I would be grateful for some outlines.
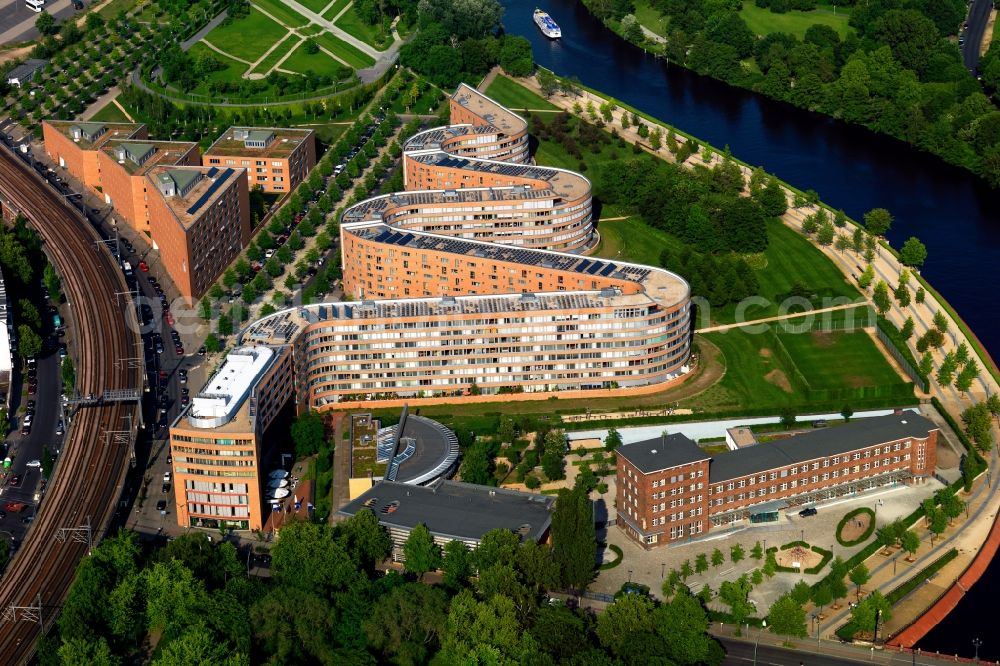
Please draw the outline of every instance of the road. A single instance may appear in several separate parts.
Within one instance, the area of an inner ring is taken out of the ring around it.
[[[136,422],[137,411],[135,403],[113,402],[79,408],[68,431],[60,461],[33,526],[7,570],[0,594],[0,607],[9,612],[0,623],[0,650],[6,664],[27,663],[33,653],[40,625],[15,608],[41,603],[41,621],[47,628],[52,622],[73,579],[77,564],[87,552],[87,544],[58,538],[60,529],[91,524],[94,541],[100,539],[113,516],[129,464],[130,446],[111,437],[111,431],[130,431]],[[39,233],[61,276],[69,307],[73,309],[78,391],[83,395],[100,394],[107,390],[134,389],[141,385],[140,369],[119,361],[135,355],[138,336],[125,325],[130,300],[116,295],[127,287],[118,266],[89,223],[66,204],[67,200],[15,155],[0,148],[0,202],[7,208],[24,213]]]
[[[759,643],[749,640],[715,636],[722,644],[727,653],[723,666],[748,666],[754,664],[765,666],[851,666],[859,664],[880,664],[884,666],[944,666],[949,663],[956,663],[953,659],[936,658],[927,654],[918,654],[878,649],[872,650],[861,647],[826,641],[816,645],[811,639],[792,640],[801,645],[801,650],[784,647],[776,644],[781,638],[766,633]],[[755,638],[757,629],[753,628],[749,636]]]
[[[0,44],[24,42],[38,37],[38,32],[34,26],[38,14],[28,8],[23,0],[0,0]],[[52,0],[46,3],[45,10],[56,18],[59,23],[64,19],[75,13],[69,0]]]
[[[965,40],[961,48],[964,64],[969,71],[976,75],[980,57],[979,52],[992,7],[992,0],[973,0],[967,18],[968,27],[963,33]]]

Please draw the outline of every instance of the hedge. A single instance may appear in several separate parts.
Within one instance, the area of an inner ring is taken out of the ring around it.
[[[854,546],[860,544],[869,538],[875,530],[875,512],[871,509],[867,507],[859,507],[845,514],[838,524],[835,536],[838,543],[843,546],[848,547]],[[842,539],[841,532],[850,520],[862,514],[868,515],[871,519],[867,528],[863,534],[853,541],[846,541]]]
[[[957,549],[952,548],[933,562],[918,572],[912,577],[902,584],[891,591],[886,597],[887,601],[893,605],[897,603],[914,590],[923,582],[936,573],[951,561],[957,557],[958,553]]]
[[[877,326],[890,341],[904,359],[920,377],[925,387],[931,387],[930,378],[925,374],[920,372],[920,365],[910,349],[900,330],[890,321],[886,317],[879,315],[876,320]]]
[[[817,574],[828,564],[833,557],[832,551],[816,546],[811,546],[807,543],[802,541],[794,541],[781,546],[779,550],[787,550],[797,546],[806,547],[816,553],[821,555],[822,559],[818,564],[812,567],[802,570],[798,568],[781,566],[776,564],[775,570],[779,572],[810,574]],[[778,548],[772,547],[766,550],[769,554],[777,552]]]
[[[614,544],[608,544],[607,548],[615,554],[615,559],[601,564],[599,568],[602,570],[608,570],[617,567],[622,562],[623,556],[623,552],[621,548]]]

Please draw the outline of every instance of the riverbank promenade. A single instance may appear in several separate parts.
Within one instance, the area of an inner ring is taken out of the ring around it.
[[[975,572],[986,567],[992,555],[988,552],[979,553],[992,530],[1000,507],[1000,493],[989,472],[980,476],[970,494],[959,494],[968,505],[967,515],[956,519],[943,535],[933,540],[922,519],[914,527],[922,539],[915,562],[902,568],[896,560],[897,551],[888,556],[874,554],[866,563],[873,576],[866,588],[889,592],[953,547],[959,555],[940,571],[932,581],[921,586],[895,606],[893,618],[886,630],[889,636],[913,625],[907,643],[919,645],[919,639],[935,621],[937,611],[924,622],[914,623],[941,598],[947,596],[949,605],[965,594],[960,579],[967,570],[977,579]],[[928,392],[919,396],[924,402],[935,396],[955,421],[961,423],[961,412],[999,390],[1000,386],[991,371],[997,367],[991,358],[979,359],[975,351],[971,354],[981,369],[980,375],[969,392],[961,393],[952,385],[941,387],[933,380],[946,355],[964,343],[971,350],[979,349],[965,334],[959,323],[930,288],[923,303],[912,302],[903,309],[895,300],[886,315],[899,329],[909,316],[914,320],[914,340],[933,327],[934,314],[942,313],[948,321],[945,347],[932,351],[934,367]],[[623,130],[620,119],[631,111],[616,106],[604,130],[613,128],[627,142],[640,145],[648,152],[668,161],[675,162],[674,154],[665,146],[655,149],[638,132],[635,123]],[[899,283],[901,273],[906,269],[891,251],[879,245],[872,265],[877,279],[893,287]],[[862,270],[863,257],[851,249],[839,250],[833,245],[817,247],[834,262],[847,279],[855,280]],[[576,96],[559,92],[546,99],[568,113],[591,102],[598,108],[610,100],[582,89]],[[819,209],[814,205],[795,206],[797,193],[785,187],[789,208],[782,217],[783,223],[802,234],[803,221]],[[726,159],[720,150],[698,150],[681,165],[687,168],[712,167]],[[830,636],[849,616],[849,608],[828,615],[816,629],[820,636]],[[516,79],[519,84],[544,97],[536,80],[532,77]],[[672,127],[643,118],[639,120],[649,130],[660,128],[664,136]],[[744,179],[747,183],[752,173],[751,167],[740,164]],[[991,452],[990,469],[996,469],[997,450]],[[684,143],[687,139],[675,128],[677,143]],[[994,439],[1000,433],[994,425]],[[865,295],[871,299],[870,288]]]

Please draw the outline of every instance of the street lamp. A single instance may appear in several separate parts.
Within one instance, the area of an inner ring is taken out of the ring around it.
[[[757,640],[755,640],[754,651],[754,656],[753,660],[754,666],[756,666],[757,660],[757,651],[758,643],[763,633],[767,626],[766,619],[762,623],[762,627],[758,635]]]
[[[665,578],[665,563],[661,563],[661,580]]]
[[[632,569],[629,569],[628,572],[628,581],[630,584],[631,580],[632,574],[633,573]]]
[[[975,650],[975,655],[974,660],[977,664],[979,662],[978,655],[978,648],[981,646],[982,642],[978,637],[972,640]]]

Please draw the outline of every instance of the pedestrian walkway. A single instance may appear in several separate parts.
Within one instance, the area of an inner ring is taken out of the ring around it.
[[[792,313],[748,321],[702,328],[695,331],[697,333],[704,333],[726,331],[730,329],[775,322],[814,316],[818,314],[842,310],[855,309],[867,305],[867,301],[863,303],[853,303],[810,310],[804,312]]]

